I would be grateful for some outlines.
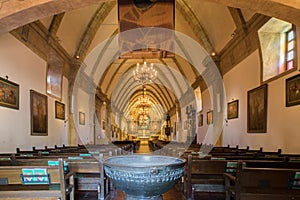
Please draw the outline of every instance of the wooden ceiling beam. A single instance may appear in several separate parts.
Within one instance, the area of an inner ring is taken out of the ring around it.
[[[247,24],[245,20],[242,12],[241,9],[238,8],[228,7],[229,10],[235,24],[238,29],[241,28],[246,35],[248,33],[248,29]]]
[[[60,26],[62,21],[65,14],[66,13],[59,13],[61,14],[54,15],[51,22],[50,26],[48,30],[49,34],[53,36],[56,36],[56,34]]]

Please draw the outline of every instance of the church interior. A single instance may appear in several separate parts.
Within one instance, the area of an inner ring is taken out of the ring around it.
[[[300,58],[300,5],[297,1],[281,0],[230,1],[224,0],[41,0],[34,1],[13,0],[0,0],[0,199],[63,200],[81,200],[86,199],[109,200],[189,200],[194,199],[211,200],[273,200],[300,199],[300,147],[297,141],[300,127],[299,119],[300,107],[300,76],[298,62]]]

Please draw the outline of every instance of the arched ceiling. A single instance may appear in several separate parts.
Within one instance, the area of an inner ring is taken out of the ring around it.
[[[0,3],[0,33],[4,33],[20,26],[39,19],[43,25],[71,57],[84,61],[86,57],[92,53],[93,49],[103,42],[109,48],[112,44],[113,40],[108,39],[118,34],[118,8],[116,0],[62,0],[58,1],[50,0],[29,1],[17,0],[2,0]],[[227,0],[176,0],[175,15],[175,30],[184,34],[192,38],[200,44],[209,54],[216,53],[215,60],[218,60],[218,54],[232,38],[234,31],[238,29],[243,29],[247,33],[247,22],[251,19],[254,14],[259,13],[276,17],[300,25],[300,4],[294,1],[282,0],[241,0],[237,1]],[[184,59],[176,55],[174,58],[159,58],[148,60],[146,62],[152,62],[159,66],[158,73],[159,74],[157,84],[152,84],[146,87],[152,102],[161,104],[165,112],[168,112],[175,108],[179,100],[193,83],[199,78],[199,72],[189,63]],[[111,100],[118,84],[121,79],[127,79],[126,84],[122,85],[122,91],[117,94],[113,100],[117,107],[128,112],[131,108],[141,92],[141,86],[135,84],[133,80],[123,75],[131,73],[137,63],[142,63],[144,59],[114,59],[108,69],[102,71],[101,79],[98,84],[98,88],[107,98]],[[98,59],[105,56],[110,50],[106,48],[98,55]],[[177,40],[180,50],[184,53],[186,47]],[[131,97],[130,101],[126,105],[124,97]],[[91,69],[90,74],[97,73],[97,69]],[[136,91],[136,96],[132,95],[132,91]]]

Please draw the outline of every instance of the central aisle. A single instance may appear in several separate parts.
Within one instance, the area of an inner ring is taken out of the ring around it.
[[[138,149],[137,149],[135,153],[140,154],[148,154],[152,152],[150,149],[148,142],[147,143],[145,142],[140,144]]]

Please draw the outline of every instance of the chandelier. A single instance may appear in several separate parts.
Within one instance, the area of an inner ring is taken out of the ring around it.
[[[154,82],[157,77],[157,70],[154,69],[154,66],[152,62],[150,65],[145,62],[144,62],[142,66],[140,66],[140,63],[137,63],[136,68],[133,72],[133,74],[134,80],[135,80],[144,85],[145,84],[148,82]]]

